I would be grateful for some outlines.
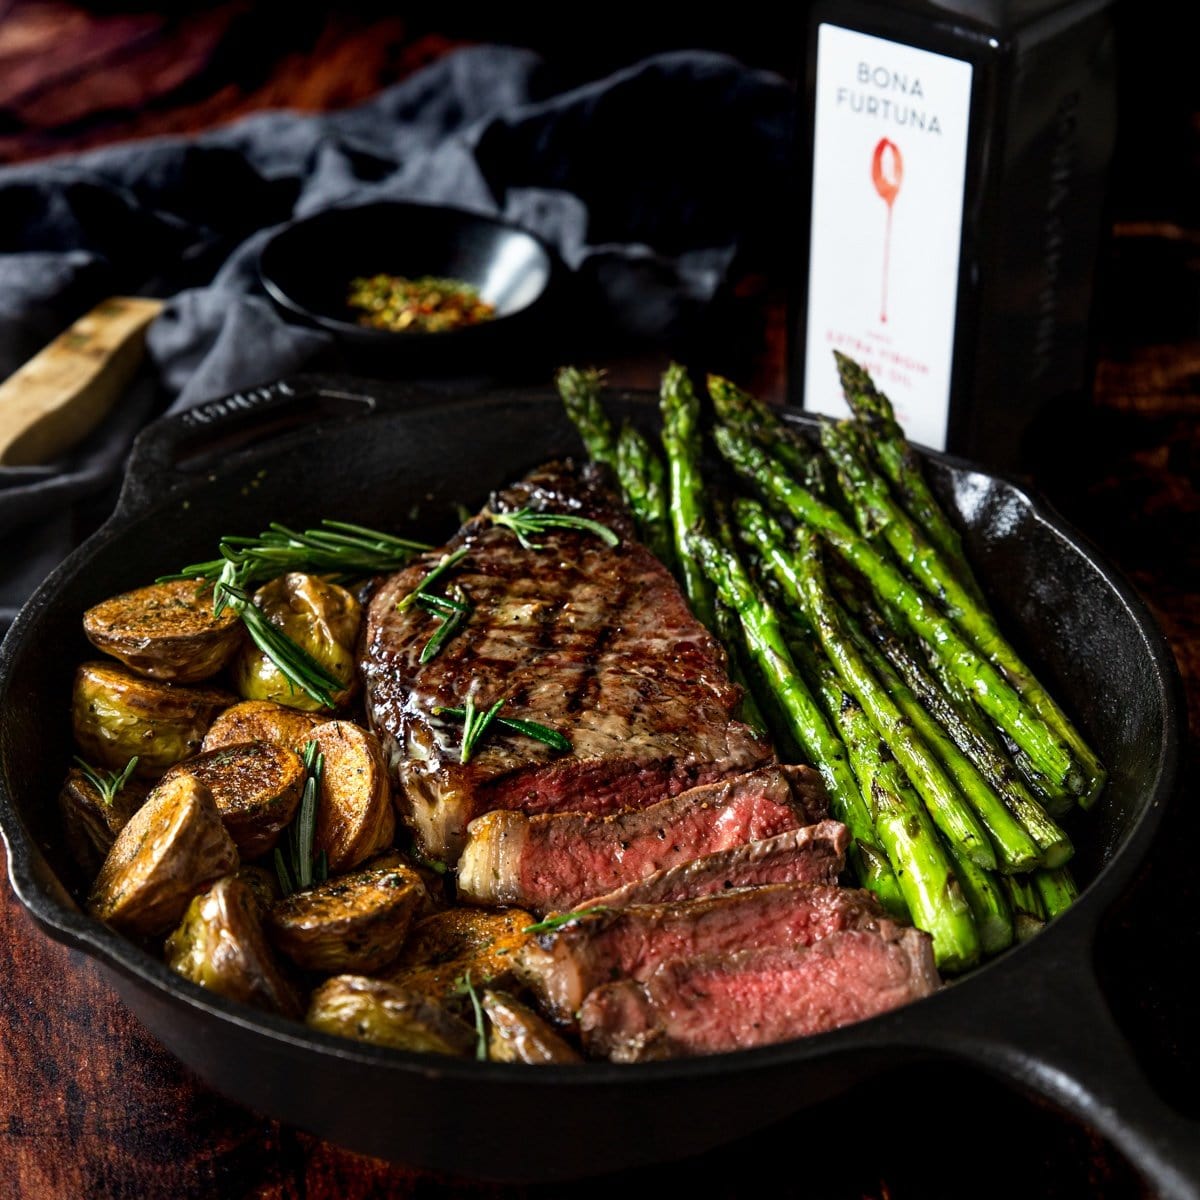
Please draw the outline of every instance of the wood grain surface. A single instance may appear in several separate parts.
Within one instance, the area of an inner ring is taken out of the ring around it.
[[[50,941],[36,929],[5,883],[0,890],[0,1196],[26,1199],[222,1197],[585,1197],[656,1192],[716,1197],[807,1196],[847,1200],[1006,1195],[1123,1198],[1146,1194],[1135,1172],[1112,1148],[1063,1114],[969,1070],[949,1065],[906,1068],[754,1138],[680,1164],[557,1187],[504,1187],[434,1176],[358,1156],[243,1109],[203,1087],[139,1027],[93,962]],[[1200,881],[1193,862],[1200,826],[1194,800],[1200,739],[1200,382],[1200,104],[1179,106],[1176,124],[1128,150],[1120,163],[1100,307],[1100,349],[1095,391],[1048,418],[1033,481],[1132,578],[1163,624],[1185,675],[1192,731],[1187,778],[1141,880],[1103,933],[1098,960],[1109,1000],[1154,1084],[1181,1110],[1200,1117],[1194,1084],[1200,1065],[1190,965],[1200,957]],[[310,18],[305,10],[286,31],[264,20],[277,6],[237,2],[181,8],[168,17],[144,9],[92,11],[56,0],[0,6],[0,160],[28,158],[132,135],[198,129],[272,102],[320,109],[359,99],[472,33],[436,34],[365,6]],[[750,282],[741,292],[757,341],[743,374],[776,398],[782,394],[782,310],[776,291]],[[658,361],[613,362],[616,382],[643,383]]]

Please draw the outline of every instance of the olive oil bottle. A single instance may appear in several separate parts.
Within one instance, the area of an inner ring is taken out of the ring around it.
[[[805,85],[807,101],[800,106],[801,205],[808,205],[807,236],[790,316],[792,399],[819,413],[845,414],[832,353],[837,348],[868,366],[913,440],[1006,467],[1019,464],[1022,433],[1042,406],[1083,386],[1088,362],[1087,328],[1116,123],[1114,33],[1110,0],[897,0],[817,0],[810,11]]]

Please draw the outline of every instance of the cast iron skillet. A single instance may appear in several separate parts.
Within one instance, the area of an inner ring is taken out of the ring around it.
[[[51,575],[20,614],[0,652],[0,815],[14,889],[48,935],[98,958],[129,1005],[160,1040],[213,1087],[257,1110],[365,1153],[484,1177],[549,1180],[671,1159],[735,1139],[899,1062],[958,1057],[1044,1094],[1108,1135],[1169,1197],[1200,1196],[1198,1130],[1162,1104],[1145,1083],[1101,996],[1091,964],[1096,927],[1145,855],[1177,777],[1182,706],[1171,654],[1141,601],[1058,520],[1010,484],[934,455],[934,483],[965,523],[968,546],[1009,628],[1018,631],[1053,690],[1062,694],[1111,768],[1112,781],[1099,809],[1072,824],[1084,893],[1076,905],[1039,936],[928,999],[861,1024],[812,1038],[735,1054],[671,1063],[534,1068],[410,1055],[335,1039],[214,996],[172,974],[158,959],[78,912],[52,824],[55,795],[69,759],[67,701],[74,664],[90,654],[80,631],[80,613],[98,600],[213,553],[220,534],[257,531],[276,518],[298,526],[330,514],[439,539],[455,526],[454,505],[477,506],[491,489],[578,443],[549,394],[497,393],[452,404],[377,384],[309,377],[230,397],[156,424],[137,439],[117,511],[106,525]],[[653,411],[646,396],[624,398],[620,406],[634,414]]]

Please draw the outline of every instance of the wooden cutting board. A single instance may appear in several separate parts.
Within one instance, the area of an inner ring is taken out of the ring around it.
[[[50,462],[76,445],[102,422],[131,381],[143,357],[146,326],[163,310],[161,300],[132,297],[112,297],[92,308],[0,385],[0,466],[27,466]]]

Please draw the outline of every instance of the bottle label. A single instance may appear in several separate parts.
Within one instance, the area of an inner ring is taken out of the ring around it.
[[[862,363],[893,402],[897,416],[912,441],[944,449],[948,423],[973,67],[967,62],[823,22],[818,29],[814,149],[804,392],[804,407],[837,416],[847,415],[832,352],[837,349]]]

